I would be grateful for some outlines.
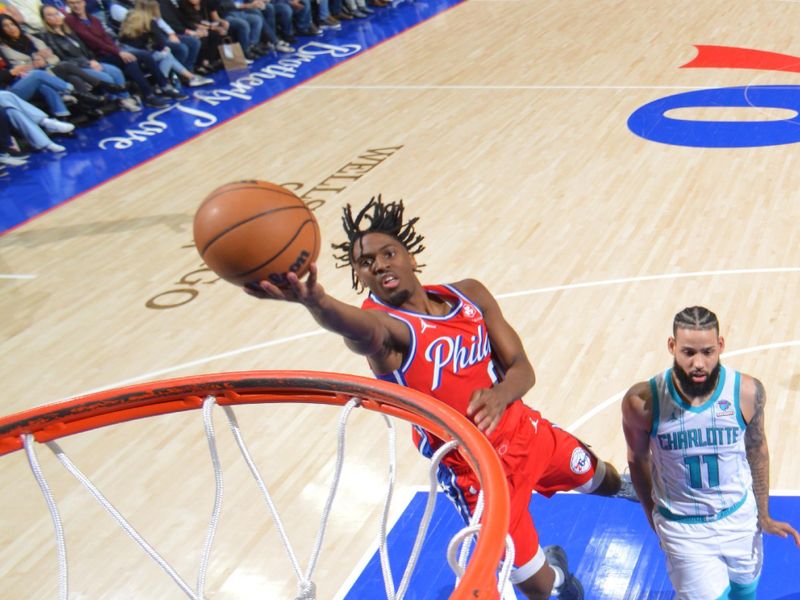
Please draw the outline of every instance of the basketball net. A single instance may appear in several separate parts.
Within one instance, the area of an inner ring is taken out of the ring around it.
[[[55,440],[44,442],[68,472],[80,482],[128,535],[169,576],[189,599],[204,600],[207,572],[222,505],[224,482],[213,419],[213,410],[218,404],[216,395],[208,395],[202,401],[202,418],[214,473],[215,489],[214,502],[202,550],[195,585],[191,586],[134,528],[89,479],[74,464]],[[364,399],[351,396],[343,405],[337,428],[337,450],[334,470],[327,498],[322,511],[319,528],[306,568],[302,568],[265,482],[246,444],[233,409],[230,405],[220,405],[226,417],[230,431],[273,519],[297,581],[297,600],[316,600],[316,587],[313,580],[331,510],[339,484],[344,460],[346,425],[351,411],[362,406]],[[396,436],[393,421],[384,413],[382,417],[387,428],[388,467],[387,482],[378,534],[380,562],[387,600],[401,600],[405,595],[421,551],[434,508],[438,484],[436,475],[439,464],[444,456],[458,447],[456,439],[443,444],[432,457],[429,473],[429,491],[426,505],[409,558],[398,587],[394,586],[387,544],[387,525],[396,476]],[[32,472],[43,495],[54,525],[58,562],[58,596],[60,600],[67,600],[69,591],[66,543],[60,514],[37,458],[33,433],[23,432],[19,436]],[[471,544],[480,533],[485,499],[481,490],[475,511],[467,527],[455,534],[448,545],[447,560],[457,577],[457,588],[465,572]],[[510,587],[508,580],[514,557],[514,548],[510,536],[505,534],[505,555],[497,580],[497,588],[506,598]],[[456,560],[459,545],[462,550]]]

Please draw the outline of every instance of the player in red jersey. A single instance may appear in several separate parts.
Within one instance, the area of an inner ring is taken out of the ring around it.
[[[380,198],[374,198],[354,217],[348,205],[342,221],[349,241],[333,246],[343,252],[335,258],[352,268],[353,286],[370,290],[360,310],[329,296],[318,282],[316,264],[312,264],[308,278],[301,282],[292,272],[288,276],[290,287],[283,290],[266,281],[246,286],[246,292],[257,297],[301,302],[321,326],[342,336],[349,349],[366,356],[371,369],[379,378],[409,386],[443,401],[471,419],[487,435],[504,465],[511,496],[510,533],[515,545],[515,566],[511,580],[528,598],[539,600],[558,594],[562,599],[583,598],[581,583],[569,572],[565,552],[557,546],[541,547],[528,507],[532,490],[550,496],[557,491],[573,490],[600,495],[616,495],[620,489],[620,476],[612,465],[597,458],[585,444],[543,418],[540,413],[524,404],[520,398],[535,384],[535,374],[518,335],[504,318],[495,298],[479,281],[468,279],[449,285],[423,286],[417,278],[418,266],[415,256],[423,249],[421,236],[415,232],[416,218],[403,222],[403,202],[383,203]],[[438,479],[465,519],[473,512],[480,486],[466,462],[456,451],[444,457]],[[422,453],[430,457],[443,442],[416,426],[413,439]]]

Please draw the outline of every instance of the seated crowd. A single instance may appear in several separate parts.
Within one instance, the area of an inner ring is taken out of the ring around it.
[[[287,0],[0,0],[0,177],[8,177],[7,168],[26,164],[26,151],[65,152],[65,147],[50,139],[52,134],[64,135],[115,110],[142,111],[142,105],[158,108],[168,106],[172,100],[186,99],[185,87],[207,86],[215,82],[206,76],[222,68],[218,46],[231,40],[240,44],[248,64],[264,55],[293,52],[297,36],[320,36],[325,29],[341,30],[341,21],[368,17],[375,7],[389,6],[392,0],[312,0]]]

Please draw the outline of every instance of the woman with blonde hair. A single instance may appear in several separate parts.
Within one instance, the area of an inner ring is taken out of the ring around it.
[[[158,63],[161,74],[164,79],[173,71],[189,86],[193,87],[212,84],[214,80],[193,74],[173,56],[167,44],[168,39],[166,35],[157,25],[157,21],[160,17],[160,9],[157,0],[136,0],[134,7],[127,14],[120,28],[119,39],[127,46],[134,50],[153,52],[154,57]],[[187,96],[168,83],[158,80],[164,94],[177,99],[185,99]]]

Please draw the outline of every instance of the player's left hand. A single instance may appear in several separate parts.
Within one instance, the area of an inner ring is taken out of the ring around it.
[[[796,545],[800,548],[800,535],[789,523],[773,520],[771,517],[759,518],[759,525],[763,532],[779,536],[780,537],[785,538],[792,536]]]
[[[467,409],[467,415],[482,432],[487,436],[491,434],[499,423],[508,403],[506,399],[500,394],[496,388],[486,388],[484,389],[478,389],[473,392]]]

